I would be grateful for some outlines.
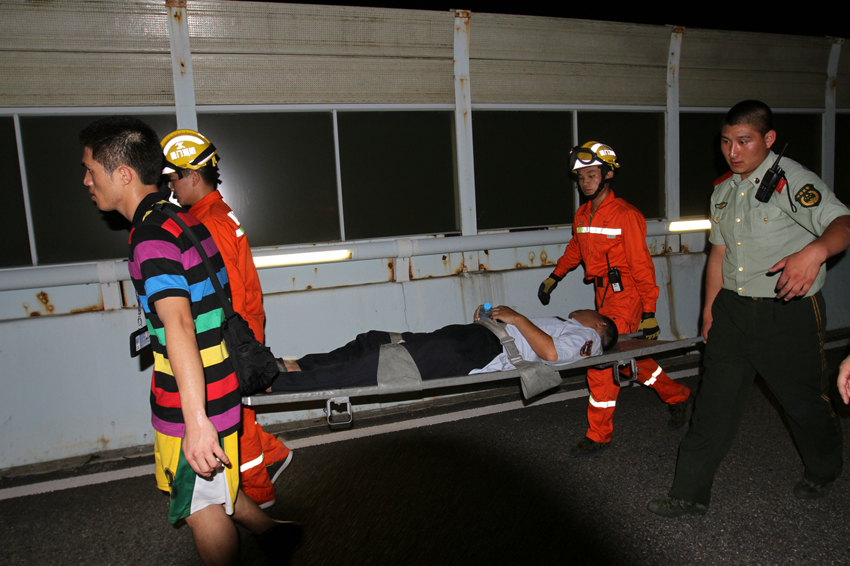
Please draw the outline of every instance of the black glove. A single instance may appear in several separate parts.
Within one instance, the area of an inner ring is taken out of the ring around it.
[[[660,329],[654,312],[646,312],[642,314],[642,318],[637,330],[644,332],[642,339],[653,340],[657,339],[660,334]]]
[[[548,305],[550,301],[550,294],[557,286],[558,282],[563,279],[553,273],[543,282],[542,282],[538,290],[538,298],[543,305]]]

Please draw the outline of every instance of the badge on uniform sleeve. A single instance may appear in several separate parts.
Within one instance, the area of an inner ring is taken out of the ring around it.
[[[593,341],[589,340],[581,347],[580,352],[581,357],[592,357]]]
[[[810,184],[807,184],[799,190],[794,199],[804,207],[809,208],[817,206],[821,201],[821,193]]]

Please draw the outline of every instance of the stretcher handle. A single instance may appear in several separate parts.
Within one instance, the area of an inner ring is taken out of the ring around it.
[[[353,413],[351,403],[349,397],[337,397],[327,399],[325,411],[327,422],[330,428],[337,429],[348,428],[352,426],[353,420]],[[333,405],[343,405],[345,410],[334,412]]]

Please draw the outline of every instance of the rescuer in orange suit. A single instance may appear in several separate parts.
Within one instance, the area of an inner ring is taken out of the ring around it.
[[[615,321],[620,335],[641,331],[645,339],[656,339],[661,332],[654,312],[659,291],[656,281],[654,265],[646,244],[646,220],[635,207],[616,197],[611,187],[614,169],[619,167],[615,153],[609,146],[592,141],[572,150],[570,157],[570,169],[577,177],[579,188],[587,201],[577,210],[573,224],[573,236],[551,275],[539,286],[538,297],[545,306],[549,303],[551,292],[568,272],[583,261],[585,265],[585,277],[595,284],[597,311]],[[571,451],[577,455],[594,453],[608,446],[613,432],[613,415],[619,390],[611,369],[589,368],[587,375],[590,392],[587,414],[589,425],[586,435]],[[690,389],[670,379],[657,363],[650,359],[637,360],[638,382],[653,388],[669,407],[671,415],[668,426],[676,429],[684,425]]]
[[[220,182],[217,164],[217,149],[206,137],[192,130],[176,130],[161,141],[165,162],[163,172],[168,177],[171,188],[180,205],[186,207],[210,232],[223,258],[227,270],[233,309],[245,319],[258,341],[264,342],[264,312],[261,287],[247,238],[240,223],[217,189]],[[255,410],[242,405],[242,428],[239,435],[240,476],[242,491],[262,508],[267,508],[275,503],[274,482],[291,461],[292,453],[279,439],[264,431],[256,419]]]

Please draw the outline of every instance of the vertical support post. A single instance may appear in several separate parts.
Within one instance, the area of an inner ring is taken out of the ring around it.
[[[166,5],[168,9],[168,24],[171,53],[177,124],[177,129],[188,129],[197,130],[197,119],[195,103],[195,96],[188,27],[187,0],[166,0]]]
[[[579,146],[578,114],[577,110],[571,110],[572,136],[572,141],[571,145],[573,148]],[[581,194],[577,183],[573,183],[573,192],[574,196],[573,207],[573,218],[581,204]]]
[[[122,286],[116,272],[116,262],[111,260],[97,262],[97,270],[104,310],[116,310],[122,308]]]
[[[409,239],[398,239],[396,243],[398,250],[397,256],[394,260],[393,266],[394,278],[395,282],[405,282],[410,281],[410,259],[413,253],[413,242]]]
[[[456,10],[454,22],[454,73],[455,95],[455,125],[458,185],[458,201],[461,232],[464,236],[477,234],[477,215],[476,211],[473,157],[473,149],[469,55],[469,39],[471,12],[467,10]]]
[[[674,26],[672,32],[668,59],[667,76],[667,88],[666,92],[667,104],[665,120],[665,156],[666,218],[670,221],[678,220],[680,216],[680,148],[679,119],[679,75],[681,48],[685,28],[680,26]]]
[[[834,38],[828,62],[825,99],[825,110],[823,119],[822,160],[821,176],[826,185],[834,189],[835,150],[836,118],[836,86],[839,57],[844,38]]]
[[[344,220],[343,197],[341,178],[341,168],[339,138],[337,109],[333,109],[332,114],[335,164],[336,172],[338,206],[339,228],[341,242],[346,240]]]
[[[36,246],[32,216],[31,202],[28,187],[28,177],[26,171],[19,114],[13,114],[13,120],[18,156],[24,207],[32,265],[39,266]]]

